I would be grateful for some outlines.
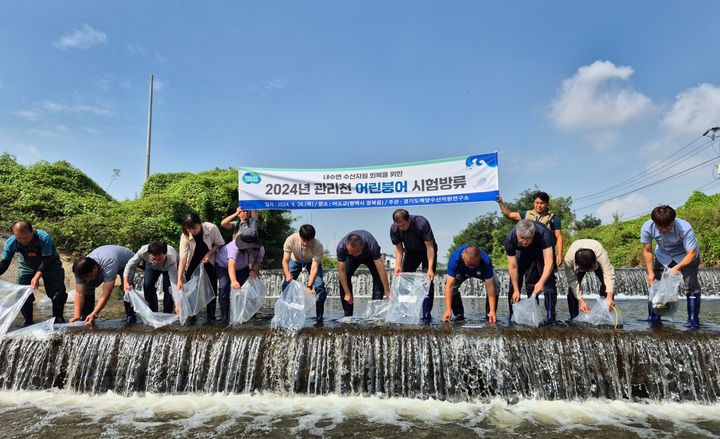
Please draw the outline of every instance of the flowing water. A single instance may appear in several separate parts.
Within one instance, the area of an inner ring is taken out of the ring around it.
[[[675,321],[654,328],[639,320],[646,316],[646,301],[636,294],[622,294],[617,303],[626,324],[619,329],[559,325],[534,329],[508,325],[506,299],[500,299],[497,326],[484,322],[484,297],[465,297],[466,321],[446,324],[438,321],[444,306],[442,297],[436,298],[432,324],[403,326],[343,319],[338,296],[328,298],[325,323],[318,327],[310,317],[299,334],[269,330],[273,299],[269,299],[258,315],[242,327],[207,326],[151,328],[142,325],[124,326],[120,300],[114,297],[96,328],[68,329],[48,341],[8,339],[0,342],[0,417],[4,437],[46,437],[51,434],[72,437],[315,437],[377,437],[390,438],[454,436],[461,437],[720,437],[720,300],[712,298],[718,291],[703,296],[700,331],[684,327],[686,315],[682,302]],[[567,319],[565,299],[559,298],[558,318]],[[358,298],[357,315],[366,299]]]

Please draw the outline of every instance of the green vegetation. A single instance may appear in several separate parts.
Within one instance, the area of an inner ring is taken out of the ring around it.
[[[551,211],[561,216],[565,250],[576,239],[588,238],[600,241],[609,253],[612,263],[618,267],[642,267],[642,247],[639,241],[640,230],[644,222],[649,219],[649,214],[640,218],[627,221],[617,221],[608,225],[600,225],[600,220],[589,215],[578,221],[572,212],[572,201],[570,197],[551,197]],[[720,194],[706,195],[700,192],[694,192],[684,206],[677,208],[678,217],[686,220],[691,224],[699,240],[702,265],[706,267],[720,267]],[[505,237],[515,222],[507,219],[499,213],[489,213],[477,218],[454,238],[449,254],[462,243],[476,243],[490,254],[496,266],[506,266],[507,262],[503,245]],[[510,202],[503,200],[514,211],[531,209],[534,190],[529,189],[520,194],[517,200]]]
[[[21,165],[10,154],[1,154],[0,159],[0,229],[7,234],[12,223],[19,219],[28,219],[38,228],[48,231],[53,237],[59,250],[82,256],[100,245],[115,244],[126,246],[134,250],[151,241],[164,240],[177,248],[181,232],[180,225],[187,213],[194,211],[204,220],[218,225],[224,217],[233,212],[237,203],[237,171],[232,169],[216,169],[195,174],[189,173],[158,174],[151,176],[144,186],[141,196],[135,200],[116,201],[85,174],[65,161],[52,163],[40,162],[30,166]],[[266,254],[264,265],[268,268],[279,268],[282,257],[282,243],[292,231],[290,226],[292,219],[286,211],[262,211],[260,232],[265,244]],[[221,229],[226,240],[230,239],[230,231]]]

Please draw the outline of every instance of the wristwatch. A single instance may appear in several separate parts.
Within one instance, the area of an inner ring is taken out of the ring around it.
[[[90,315],[92,315],[94,320],[97,320],[99,316],[99,313],[94,313],[94,312]]]

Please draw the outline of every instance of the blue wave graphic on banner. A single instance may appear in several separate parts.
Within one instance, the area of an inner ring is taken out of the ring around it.
[[[497,153],[493,153],[489,154],[484,154],[478,155],[468,156],[465,162],[466,166],[469,168],[473,167],[474,165],[479,166],[484,162],[488,167],[495,168],[498,166],[498,162]]]

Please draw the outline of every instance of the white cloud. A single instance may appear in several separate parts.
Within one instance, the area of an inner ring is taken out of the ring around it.
[[[136,54],[142,54],[144,55],[148,53],[148,50],[142,46],[137,44],[132,43],[128,43],[126,46],[126,50],[131,53]]]
[[[115,81],[115,77],[111,74],[106,73],[101,76],[92,78],[92,81],[95,86],[103,90],[109,90]]]
[[[30,110],[20,110],[16,111],[11,112],[18,116],[28,120],[35,121],[39,119],[40,113],[36,111]]]
[[[69,34],[61,37],[58,41],[53,42],[53,45],[58,48],[63,50],[74,49],[86,49],[106,42],[107,38],[106,34],[85,24],[83,24],[80,29],[75,30]]]
[[[91,134],[95,135],[100,133],[100,130],[94,128],[88,127],[83,127],[83,130]]]
[[[565,80],[550,105],[549,118],[559,128],[570,131],[599,131],[620,127],[649,115],[654,111],[654,105],[648,97],[630,87],[627,82],[634,71],[630,66],[617,66],[609,61],[596,61],[590,65],[580,67],[575,75]]]
[[[635,193],[623,197],[613,199],[602,204],[596,211],[596,216],[602,220],[604,224],[611,223],[613,222],[613,215],[617,213],[617,214],[621,215],[621,219],[625,217],[634,216],[640,213],[644,210],[649,210],[651,204],[650,199],[642,195]]]
[[[716,124],[720,118],[720,88],[711,84],[704,83],[695,87],[687,89],[678,95],[673,106],[665,115],[661,123],[661,128],[671,136],[680,135],[694,129],[698,133],[692,133],[694,137],[701,134],[708,128],[710,128],[709,124]]]
[[[160,91],[164,90],[167,86],[167,82],[155,79],[153,83],[153,87],[154,91]]]
[[[29,144],[22,142],[18,143],[12,143],[5,147],[0,148],[1,149],[15,156],[20,164],[28,165],[38,161],[43,160],[43,155],[37,146],[33,144]]]
[[[95,106],[82,104],[74,105],[68,105],[49,101],[45,101],[42,105],[43,109],[53,112],[82,113],[88,113],[100,116],[109,116],[115,114],[110,110]]]

